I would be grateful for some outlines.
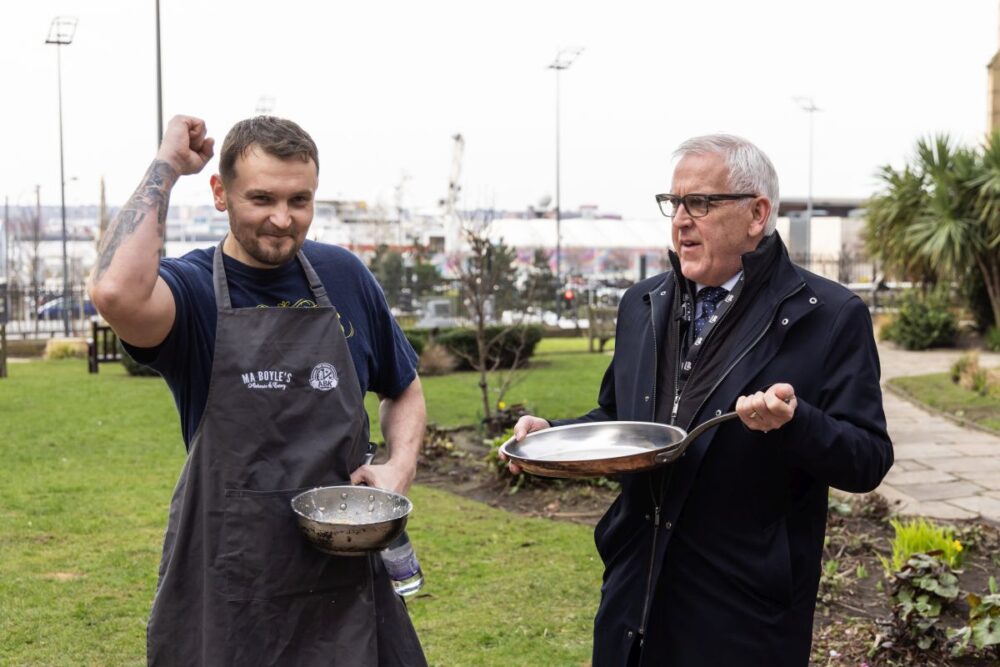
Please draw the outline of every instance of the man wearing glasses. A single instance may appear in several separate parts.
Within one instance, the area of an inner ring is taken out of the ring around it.
[[[775,229],[778,205],[778,178],[768,157],[751,142],[727,134],[688,139],[678,148],[671,192],[655,196],[662,213],[672,219],[672,271],[644,280],[627,291],[618,310],[615,354],[601,384],[597,408],[577,419],[548,422],[528,415],[515,425],[516,438],[552,425],[593,421],[630,420],[672,423],[686,429],[732,409],[741,417],[704,433],[671,466],[623,476],[621,493],[595,529],[595,543],[606,568],[595,626],[593,664],[598,667],[613,665],[806,665],[809,658],[814,607],[818,587],[829,487],[861,493],[875,489],[894,461],[879,389],[879,364],[869,313],[863,302],[844,287],[793,265]]]

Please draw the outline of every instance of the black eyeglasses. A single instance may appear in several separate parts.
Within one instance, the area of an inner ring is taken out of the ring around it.
[[[703,217],[708,214],[712,204],[719,201],[727,201],[754,198],[759,195],[748,193],[726,194],[697,194],[693,193],[682,196],[671,194],[659,194],[655,196],[656,200],[663,215],[672,219],[677,213],[682,204],[691,218]]]

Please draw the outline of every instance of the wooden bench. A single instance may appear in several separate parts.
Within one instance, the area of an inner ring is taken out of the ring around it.
[[[97,318],[93,318],[91,322],[91,336],[88,342],[88,369],[90,373],[99,373],[99,363],[114,362],[121,362],[121,355],[119,351],[117,337],[110,326],[99,323]]]
[[[590,353],[595,351],[595,340],[598,344],[598,351],[603,352],[606,343],[615,337],[617,308],[588,306],[588,319],[589,323],[588,334],[588,345]]]

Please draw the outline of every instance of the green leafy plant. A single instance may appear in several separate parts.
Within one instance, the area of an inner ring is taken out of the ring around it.
[[[1000,658],[1000,596],[995,576],[990,576],[988,584],[988,594],[981,597],[971,593],[966,597],[970,607],[968,622],[966,626],[950,634],[950,638],[953,643],[952,654],[957,656],[967,652],[970,641],[979,650],[987,649],[992,651],[995,657]]]
[[[891,325],[883,328],[881,337],[895,342],[907,349],[916,350],[953,345],[957,334],[957,319],[954,313],[950,310],[947,292],[943,290],[936,290],[925,295],[918,291],[912,290],[903,295],[900,300],[899,310]]]
[[[903,522],[897,519],[891,519],[890,523],[894,529],[895,536],[891,542],[892,553],[891,568],[883,556],[883,565],[889,573],[901,570],[915,554],[938,553],[943,562],[951,568],[958,568],[962,565],[964,547],[956,537],[954,529],[947,526],[940,526],[923,518],[919,518]]]
[[[962,355],[953,363],[950,369],[950,376],[953,383],[960,384],[965,377],[972,371],[979,368],[979,356],[978,352],[974,351]]]
[[[831,558],[826,560],[822,563],[821,574],[819,589],[820,593],[819,598],[822,603],[827,604],[833,601],[838,591],[843,587],[844,581],[844,575],[840,571],[840,565],[836,558]]]
[[[983,344],[986,349],[995,352],[1000,351],[1000,329],[994,326],[987,329],[983,340]]]
[[[959,596],[960,591],[956,574],[939,556],[943,555],[939,552],[917,553],[910,557],[899,571],[892,573],[891,578],[890,596],[893,603],[892,620],[887,633],[879,637],[872,648],[871,655],[881,649],[892,649],[906,647],[915,647],[923,651],[942,647],[948,637],[938,625],[942,610]]]
[[[850,501],[842,497],[836,495],[831,492],[828,496],[828,512],[835,513],[844,516],[850,516],[853,511],[853,507]]]
[[[511,428],[489,441],[489,450],[486,455],[485,459],[487,466],[495,472],[498,477],[507,481],[509,493],[513,494],[528,484],[531,477],[523,472],[515,475],[509,469],[508,462],[499,457],[499,448],[513,436],[513,429]]]

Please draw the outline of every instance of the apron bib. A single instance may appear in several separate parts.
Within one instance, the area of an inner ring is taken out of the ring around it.
[[[157,587],[147,631],[148,664],[170,666],[281,665],[367,667],[426,664],[404,604],[395,594],[376,553],[363,557],[331,557],[311,547],[299,532],[289,500],[301,491],[318,486],[349,483],[350,473],[363,463],[369,437],[362,392],[340,320],[311,264],[300,250],[297,255],[319,308],[232,308],[220,242],[212,262],[218,315],[212,372],[204,416],[196,432],[171,503]]]

